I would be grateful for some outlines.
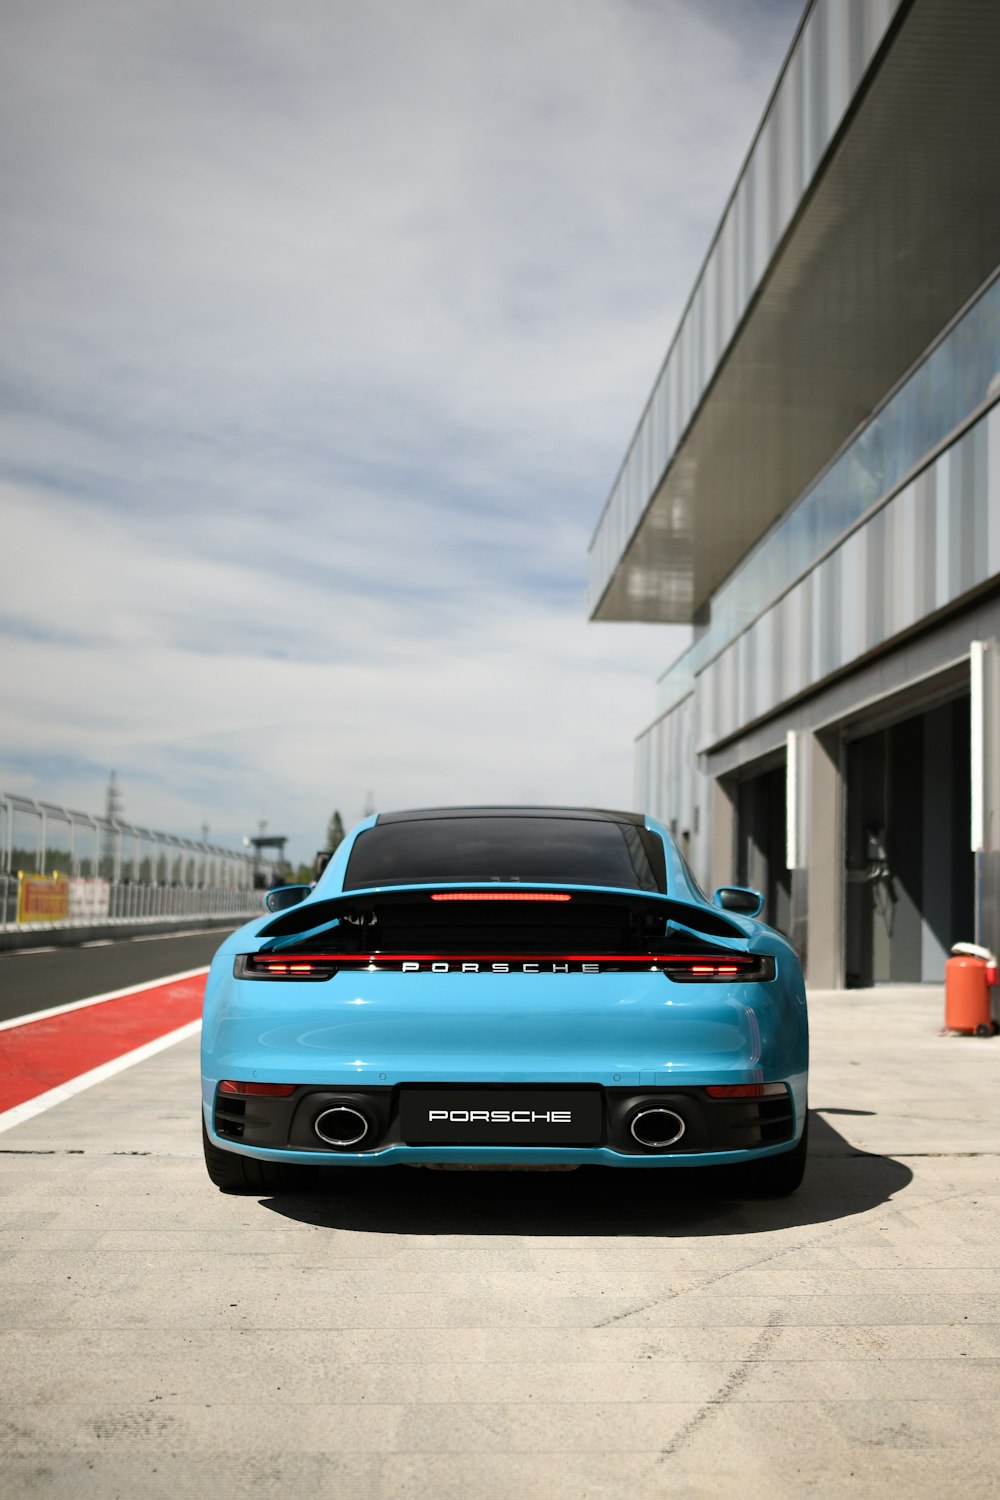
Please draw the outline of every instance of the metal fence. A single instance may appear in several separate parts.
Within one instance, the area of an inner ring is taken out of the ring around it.
[[[18,926],[20,877],[59,877],[79,888],[84,880],[99,888],[100,921],[110,923],[206,916],[252,916],[263,910],[261,887],[269,882],[275,867],[272,860],[94,815],[89,815],[17,795],[1,795],[0,800],[0,927]],[[93,914],[62,917],[32,926],[94,925]]]

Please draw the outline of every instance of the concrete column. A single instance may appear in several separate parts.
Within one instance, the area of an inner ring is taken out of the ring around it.
[[[971,724],[971,798],[972,810],[970,844],[976,859],[976,941],[996,952],[1000,951],[1000,651],[995,640],[972,642],[970,654]]]
[[[721,885],[734,883],[736,871],[736,808],[735,793],[724,780],[712,778],[710,782],[709,798],[710,832],[708,894]]]
[[[843,846],[844,790],[839,737],[806,731],[801,734],[799,746],[797,867],[792,874],[792,941],[803,960],[808,983],[817,988],[838,988],[844,985],[844,851]]]

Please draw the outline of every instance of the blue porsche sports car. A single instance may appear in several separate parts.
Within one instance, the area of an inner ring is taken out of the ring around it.
[[[797,1188],[805,1165],[808,1038],[804,985],[797,956],[781,935],[757,920],[759,894],[728,886],[706,899],[667,830],[650,817],[592,809],[468,807],[390,813],[365,819],[343,842],[315,887],[285,887],[268,895],[269,912],[228,937],[213,961],[206,991],[202,1043],[204,1142],[209,1176],[224,1191],[274,1191],[287,1183],[291,1167],[392,1165],[564,1167],[587,1164],[639,1169],[737,1166],[746,1191],[781,1195]]]

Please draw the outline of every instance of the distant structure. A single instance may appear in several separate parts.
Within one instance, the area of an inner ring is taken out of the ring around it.
[[[273,849],[275,866],[272,883],[280,883],[283,878],[285,863],[284,849],[289,836],[268,835],[266,831],[268,824],[267,818],[261,818],[258,823],[258,835],[249,839],[249,843],[254,850],[253,881],[255,889],[263,889],[269,883],[261,867],[263,851]]]
[[[116,771],[112,769],[110,773],[106,791],[105,806],[105,817],[110,823],[118,822],[121,818],[123,810],[122,798],[118,784]]]
[[[764,892],[766,920],[790,935],[815,987],[941,981],[950,945],[962,939],[1000,947],[1000,193],[1000,5],[964,0],[810,0],[731,195],[718,183],[722,217],[590,545],[590,618],[691,625],[694,643],[659,677],[655,716],[636,741],[636,804],[670,825],[699,880],[710,889],[735,880]]]
[[[367,791],[363,812],[363,817],[368,817],[374,814],[376,810],[376,806],[372,790]]]
[[[123,803],[117,779],[116,771],[111,769],[106,790],[104,816],[109,825],[115,825],[121,821],[123,813]],[[115,866],[118,837],[113,826],[104,829],[101,849],[102,867],[109,878],[116,874]]]

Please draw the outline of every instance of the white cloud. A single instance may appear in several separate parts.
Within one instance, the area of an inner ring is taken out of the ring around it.
[[[163,8],[96,0],[8,6],[0,65],[0,188],[6,208],[0,251],[0,628],[5,634],[0,785],[94,806],[115,764],[134,818],[161,825],[245,830],[263,808],[311,847],[334,802],[354,816],[370,786],[384,805],[480,798],[631,802],[631,738],[653,714],[651,680],[679,648],[676,630],[587,625],[582,604],[587,542],[791,35],[798,6],[773,0],[733,5],[606,0],[371,0],[179,1]]]

